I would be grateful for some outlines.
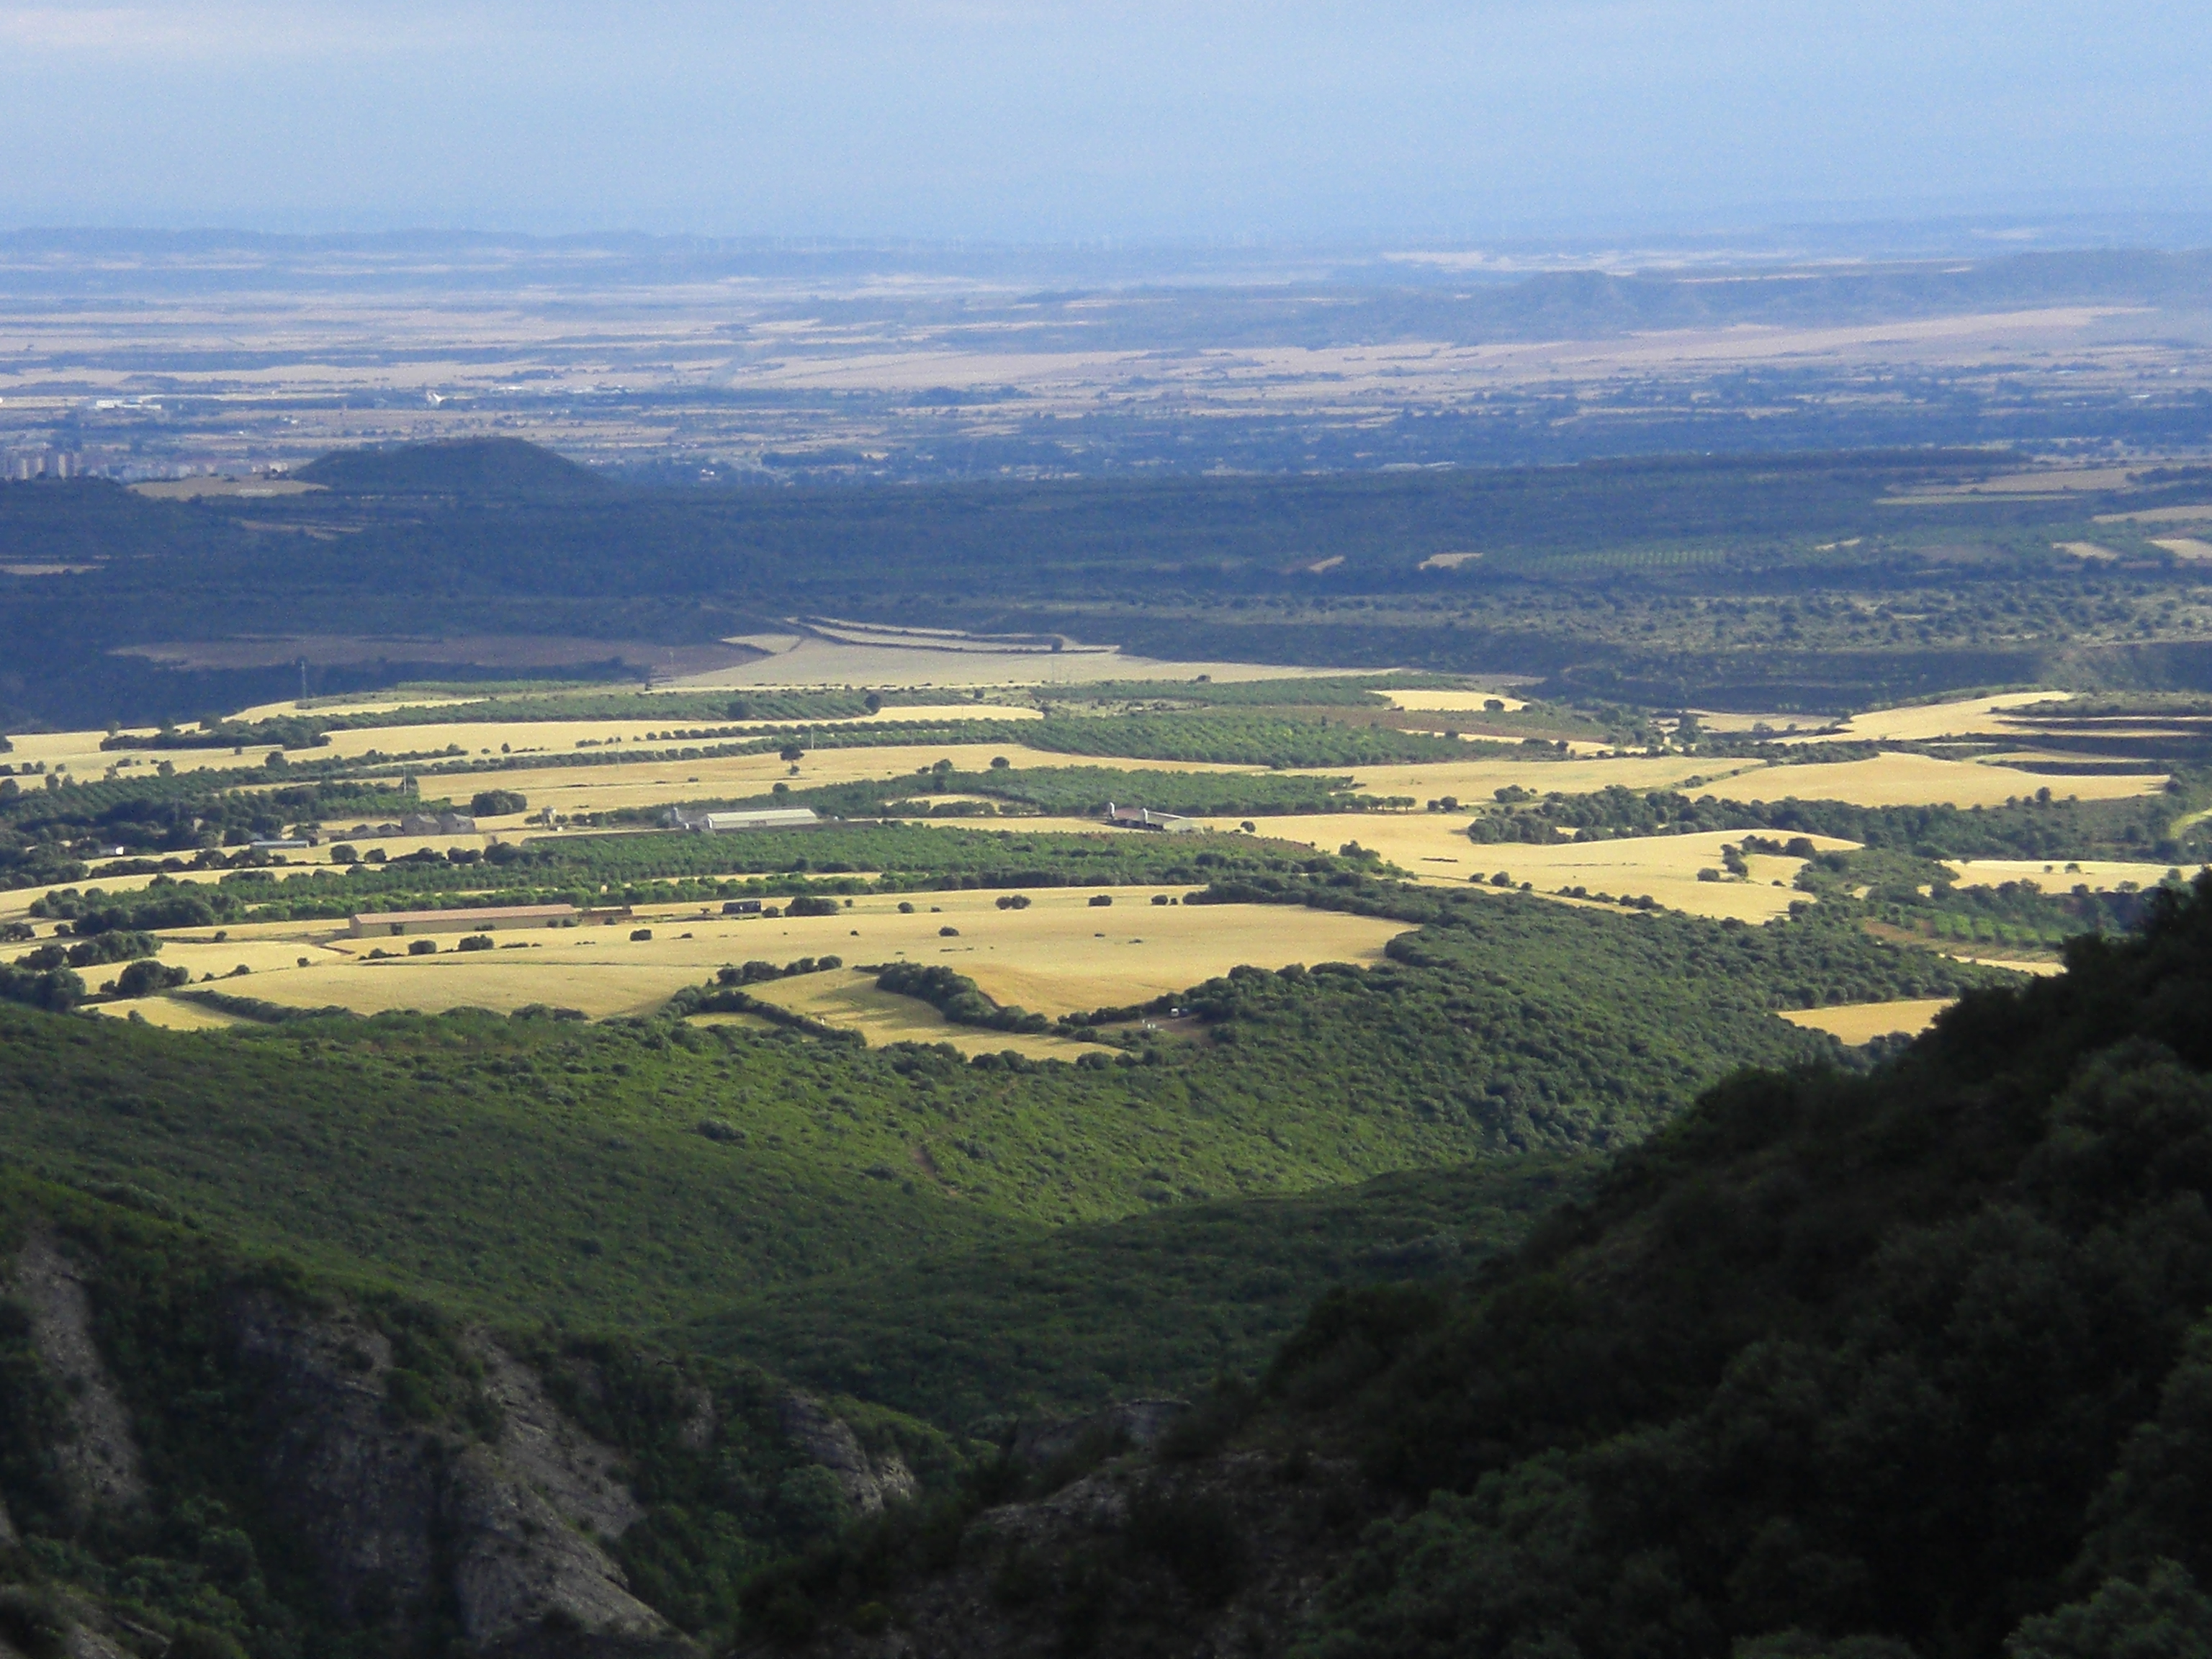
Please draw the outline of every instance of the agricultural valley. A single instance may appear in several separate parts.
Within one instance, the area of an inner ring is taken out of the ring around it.
[[[198,1656],[1247,1653],[1331,1659],[1467,1652],[1960,1659],[2098,1652],[2083,1627],[2207,1615],[2205,1080],[2212,946],[2212,480],[2201,457],[1929,447],[1604,459],[1484,470],[706,488],[581,465],[514,436],[340,448],[258,487],[43,478],[0,488],[0,1226],[15,1266],[0,1307],[0,1651]]]

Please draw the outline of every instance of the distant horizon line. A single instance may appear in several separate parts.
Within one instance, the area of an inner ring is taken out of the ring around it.
[[[1022,238],[993,235],[680,231],[612,227],[565,230],[424,223],[374,228],[272,229],[216,221],[178,224],[29,222],[0,223],[0,243],[122,240],[211,241],[218,239],[276,245],[396,245],[414,242],[520,242],[550,247],[625,244],[773,252],[923,252],[935,253],[1181,254],[1184,255],[1464,253],[1618,242],[1692,245],[1790,236],[1844,240],[1879,234],[1948,232],[1984,238],[1987,252],[2046,251],[2075,245],[2045,239],[2075,232],[2184,228],[2212,242],[2212,210],[1961,210],[1838,216],[1715,217],[1699,224],[1661,221],[1595,220],[1545,227],[1528,223],[1484,232],[1413,228],[1321,235],[1101,235]],[[2184,251],[2182,245],[2161,240],[2139,244],[2148,251]]]

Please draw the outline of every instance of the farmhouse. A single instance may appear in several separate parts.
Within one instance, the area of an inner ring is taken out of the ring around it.
[[[473,832],[476,828],[474,817],[470,814],[445,811],[435,815],[419,813],[405,815],[400,822],[399,833],[409,836]]]
[[[1201,827],[1196,819],[1173,814],[1155,811],[1139,807],[1121,807],[1109,801],[1105,821],[1117,826],[1171,833],[1194,832]]]
[[[819,827],[828,822],[811,808],[798,807],[686,814],[680,807],[671,811],[670,825],[701,833],[720,833],[746,830],[804,829]]]
[[[500,928],[537,929],[573,927],[585,921],[609,921],[629,919],[631,914],[627,907],[583,911],[566,903],[544,905],[456,908],[356,914],[350,918],[349,933],[355,938],[385,937],[434,933],[479,933]]]

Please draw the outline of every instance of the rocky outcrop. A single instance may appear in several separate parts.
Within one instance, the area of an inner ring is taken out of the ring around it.
[[[1117,1402],[1098,1412],[1074,1419],[1022,1421],[1018,1426],[1009,1452],[1014,1460],[1033,1469],[1043,1469],[1062,1458],[1090,1447],[1103,1455],[1131,1449],[1151,1449],[1175,1421],[1190,1409],[1188,1401],[1174,1397]]]
[[[391,1344],[380,1330],[349,1316],[312,1316],[270,1295],[240,1299],[231,1317],[242,1361],[261,1374],[267,1435],[262,1474],[275,1505],[308,1544],[337,1608],[347,1618],[375,1624],[402,1617],[428,1603],[437,1588],[438,1565],[430,1523],[439,1510],[445,1449],[437,1439],[394,1422],[386,1410],[386,1381],[391,1370]]]
[[[484,1370],[483,1393],[498,1408],[502,1425],[495,1446],[501,1463],[544,1497],[565,1522],[606,1540],[617,1540],[646,1513],[633,1494],[619,1452],[587,1435],[562,1414],[549,1397],[537,1372],[507,1352],[487,1333],[471,1333],[470,1345]],[[711,1438],[713,1421],[709,1402],[707,1432]]]
[[[813,1396],[794,1391],[783,1395],[777,1405],[778,1425],[797,1450],[835,1475],[853,1512],[864,1516],[879,1513],[887,1502],[911,1499],[918,1488],[915,1477],[902,1458],[894,1452],[872,1459],[848,1425]]]
[[[60,1387],[70,1434],[54,1451],[70,1522],[81,1528],[100,1514],[128,1511],[142,1504],[147,1492],[131,1419],[94,1340],[91,1309],[82,1272],[50,1232],[36,1231],[27,1239],[15,1261],[12,1290],[28,1316],[31,1338],[42,1367]]]
[[[102,1634],[81,1625],[71,1628],[65,1638],[67,1659],[131,1659],[127,1651]]]
[[[451,1582],[463,1633],[487,1653],[519,1656],[574,1650],[577,1638],[587,1638],[590,1654],[679,1654],[690,1650],[658,1614],[630,1595],[620,1570],[598,1545],[570,1526],[550,1500],[526,1482],[493,1449],[477,1444],[459,1453],[447,1471],[443,1516],[455,1540]]]
[[[501,1426],[488,1444],[442,1427],[408,1424],[390,1408],[391,1344],[368,1323],[343,1313],[308,1313],[268,1296],[244,1298],[233,1316],[243,1356],[263,1374],[269,1431],[264,1471],[272,1498],[310,1544],[342,1612],[362,1622],[399,1624],[440,1603],[451,1607],[466,1638],[482,1651],[526,1659],[540,1655],[687,1655],[692,1646],[629,1590],[623,1573],[604,1547],[643,1516],[614,1452],[567,1421],[545,1395],[534,1373],[480,1334],[470,1338]]]

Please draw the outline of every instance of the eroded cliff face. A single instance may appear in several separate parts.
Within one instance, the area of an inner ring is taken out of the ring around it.
[[[824,1402],[762,1376],[596,1340],[526,1349],[394,1297],[314,1291],[294,1269],[240,1263],[204,1241],[95,1220],[48,1223],[40,1211],[0,1261],[0,1659],[15,1639],[8,1596],[20,1593],[39,1652],[156,1654],[182,1640],[212,1656],[341,1639],[396,1655],[476,1655],[481,1659],[696,1659],[701,1647],[662,1611],[726,1634],[731,1603],[712,1598],[769,1550],[789,1550],[916,1493],[916,1477],[879,1425],[866,1442]],[[714,1531],[701,1544],[692,1508],[703,1500]],[[39,1566],[49,1542],[67,1547],[64,1565]],[[649,1511],[641,1481],[667,1507]]]
[[[465,1342],[483,1370],[491,1432],[474,1438],[444,1425],[416,1425],[394,1407],[392,1343],[370,1322],[346,1312],[307,1313],[267,1294],[240,1297],[233,1314],[241,1359],[265,1377],[266,1479],[274,1502],[310,1541],[338,1608],[351,1622],[410,1625],[448,1611],[465,1638],[486,1653],[535,1653],[548,1640],[558,1650],[615,1653],[687,1653],[690,1645],[635,1595],[606,1548],[644,1514],[628,1486],[620,1455],[561,1417],[531,1371],[481,1332]]]
[[[918,1486],[911,1470],[895,1452],[872,1458],[849,1425],[812,1395],[792,1390],[777,1402],[777,1421],[783,1432],[810,1461],[831,1473],[854,1513],[864,1516],[879,1514],[886,1504],[914,1498]]]
[[[57,1387],[67,1425],[52,1454],[70,1526],[80,1530],[97,1516],[131,1511],[143,1504],[147,1495],[142,1461],[127,1410],[96,1343],[83,1269],[51,1231],[33,1231],[18,1252],[7,1284],[28,1319],[29,1334],[41,1366]],[[5,1529],[12,1540],[12,1521]]]
[[[461,1333],[458,1346],[479,1393],[466,1414],[424,1413],[390,1338],[374,1319],[343,1304],[311,1307],[267,1289],[233,1292],[217,1310],[231,1377],[253,1401],[254,1431],[238,1447],[272,1514],[311,1556],[324,1599],[343,1623],[386,1631],[396,1651],[433,1627],[457,1632],[474,1652],[510,1659],[558,1656],[689,1656],[696,1647],[633,1593],[611,1548],[644,1515],[620,1453],[586,1433],[556,1408],[535,1371],[482,1330]],[[157,1524],[161,1495],[150,1485],[128,1396],[100,1351],[92,1287],[100,1269],[96,1255],[46,1231],[32,1231],[2,1277],[46,1385],[46,1480],[61,1496],[61,1521],[70,1534],[130,1536]],[[52,1640],[87,1656],[120,1651],[91,1601],[52,1590],[39,1603]],[[15,1541],[15,1525],[0,1505],[0,1544]],[[0,1644],[7,1641],[8,1609],[0,1607]]]

